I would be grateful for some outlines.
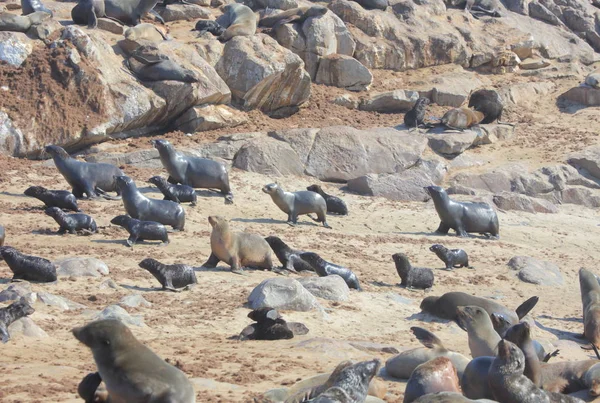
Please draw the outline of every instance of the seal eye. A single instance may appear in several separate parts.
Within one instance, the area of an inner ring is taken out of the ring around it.
[[[104,339],[106,340],[103,340],[103,344],[108,345],[110,345],[110,341],[108,339]]]

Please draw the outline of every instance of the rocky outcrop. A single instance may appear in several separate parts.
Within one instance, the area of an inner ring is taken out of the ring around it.
[[[394,91],[379,93],[375,93],[361,99],[360,103],[358,105],[358,109],[365,111],[369,111],[383,113],[397,113],[410,111],[419,98],[419,94],[417,91],[403,90],[396,90]]]
[[[493,200],[494,204],[501,210],[512,210],[523,211],[533,213],[557,213],[558,209],[552,202],[543,199],[535,198],[520,194],[507,192],[503,192],[500,194],[494,195]]]
[[[26,34],[19,32],[0,32],[0,60],[14,66],[21,66],[33,50],[33,41],[28,38]]]
[[[301,278],[298,280],[303,287],[316,297],[334,301],[347,301],[349,294],[349,289],[343,278],[337,275],[331,275],[323,277],[309,277]]]
[[[545,261],[541,261],[527,256],[515,256],[508,263],[509,268],[518,272],[519,279],[525,282],[539,285],[550,286],[561,286],[565,283],[563,277],[557,265],[553,263]]]
[[[570,89],[561,95],[560,94],[560,98],[566,100],[579,104],[586,106],[600,106],[600,89],[589,86],[585,84],[581,85]]]
[[[449,130],[445,130],[440,127],[432,131],[427,135],[430,148],[441,155],[450,156],[455,156],[460,154],[469,148],[473,146],[477,138],[480,134],[480,129],[467,129],[463,131]]]
[[[568,159],[568,163],[574,167],[583,170],[594,178],[600,180],[600,146],[591,146],[579,152],[572,154]]]
[[[321,58],[315,81],[316,83],[339,87],[352,91],[360,91],[368,89],[373,80],[372,73],[357,60],[349,56],[333,54]]]
[[[302,175],[304,168],[297,154],[288,143],[268,137],[260,137],[251,140],[242,146],[234,158],[233,166],[240,169],[272,176],[295,175]]]

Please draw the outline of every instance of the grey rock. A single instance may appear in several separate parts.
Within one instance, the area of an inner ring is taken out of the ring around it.
[[[101,289],[119,289],[120,287],[115,281],[109,278],[109,279],[104,280],[99,286],[98,288]]]
[[[566,92],[561,95],[560,94],[560,98],[579,104],[587,106],[600,106],[600,89],[595,88],[585,85],[580,85],[580,86],[572,88]]]
[[[97,28],[106,31],[110,32],[117,35],[123,35],[124,31],[124,27],[123,25],[118,23],[118,22],[108,18],[98,18],[97,21]]]
[[[103,310],[94,317],[94,320],[111,319],[115,319],[120,321],[127,325],[140,326],[140,327],[145,326],[141,315],[130,315],[126,310],[121,307],[117,305],[110,305]]]
[[[436,152],[443,155],[454,156],[459,155],[469,148],[473,146],[481,132],[481,131],[473,129],[467,129],[463,131],[454,131],[456,130],[442,131],[437,129],[427,134],[430,148]]]
[[[21,66],[33,50],[33,41],[28,38],[26,34],[19,32],[8,32],[4,31],[0,33],[0,61],[4,61],[10,65],[17,67]]]
[[[142,168],[161,168],[162,165],[159,159],[158,150],[153,148],[151,149],[141,150],[128,153],[119,153],[101,152],[87,156],[85,158],[87,162],[107,163],[118,166],[125,165],[130,165]]]
[[[225,105],[200,105],[189,109],[175,121],[174,125],[177,129],[186,133],[192,133],[231,127],[235,127],[248,122],[248,116],[243,112],[234,109]]]
[[[189,21],[199,19],[210,19],[212,16],[211,12],[207,9],[194,4],[170,4],[163,8],[157,8],[157,10],[165,22],[180,21],[178,20]]]
[[[580,151],[573,154],[568,158],[568,163],[577,169],[581,169],[586,170],[588,174],[597,179],[600,179],[600,146],[592,146]]]
[[[67,276],[80,277],[84,276],[95,277],[101,277],[109,274],[109,268],[105,263],[98,259],[91,257],[70,257],[53,262],[57,267],[57,276]]]
[[[47,333],[34,322],[30,317],[24,317],[17,320],[11,324],[8,328],[9,333],[11,336],[11,338],[21,335],[27,337],[39,339],[49,337]]]
[[[344,94],[339,96],[338,96],[332,100],[332,103],[350,109],[357,109],[359,104],[359,102],[357,98],[350,94]]]
[[[17,283],[11,284],[5,289],[0,292],[0,302],[13,301],[20,299],[21,297],[25,297],[32,294],[30,282],[19,282]]]
[[[268,133],[268,136],[278,140],[284,141],[290,145],[297,155],[300,161],[303,166],[307,163],[308,157],[313,145],[316,136],[320,129],[307,128],[305,129],[288,129],[276,131]]]
[[[236,168],[248,171],[272,176],[295,175],[302,175],[304,169],[303,165],[298,156],[288,143],[268,137],[260,137],[251,140],[241,147],[234,158],[233,165]]]
[[[303,287],[316,297],[334,301],[347,301],[349,294],[349,289],[345,281],[339,275],[329,275],[331,276],[319,277],[307,277],[299,278],[298,280]]]
[[[132,308],[145,307],[150,307],[153,305],[145,299],[141,294],[133,294],[124,297],[119,301],[119,305]]]
[[[72,310],[85,309],[87,306],[72,301],[65,298],[48,293],[44,292],[39,292],[38,297],[39,301],[49,306],[53,306],[58,308],[62,310]]]
[[[507,192],[502,193],[494,196],[493,201],[499,209],[506,210],[513,210],[524,211],[532,213],[558,213],[558,208],[552,202],[542,199],[535,198],[520,194]]]
[[[393,113],[406,112],[412,108],[419,97],[418,91],[398,90],[389,92],[372,94],[367,98],[363,98],[358,106],[360,110],[384,113]]]
[[[301,311],[309,311],[320,307],[319,303],[312,294],[303,287],[301,283],[294,279],[288,278],[271,278],[263,281],[253,290],[248,298],[249,307],[252,309],[257,309],[265,307],[271,307],[277,309]]]
[[[560,286],[564,284],[564,279],[557,265],[553,263],[545,261],[541,261],[527,256],[515,256],[508,262],[508,266],[512,269],[518,271],[518,276],[522,281],[534,284],[548,286]]]
[[[429,195],[424,191],[424,187],[435,184],[433,180],[426,169],[418,168],[412,168],[405,171],[394,174],[368,174],[348,181],[348,187],[349,189],[362,195],[366,195],[384,197],[392,200],[411,201],[426,201],[430,199]]]
[[[331,54],[321,58],[316,76],[315,82],[319,84],[323,84],[347,89],[353,91],[362,91],[368,89],[373,80],[371,72],[357,60],[350,56],[337,54]]]

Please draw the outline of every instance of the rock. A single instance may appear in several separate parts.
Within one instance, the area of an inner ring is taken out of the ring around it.
[[[349,94],[345,94],[337,97],[333,100],[332,99],[332,103],[341,106],[345,107],[349,109],[357,109],[359,104],[359,102],[353,95]]]
[[[542,81],[540,82],[527,82],[514,84],[508,87],[503,87],[498,91],[504,101],[508,104],[513,104],[519,106],[532,106],[536,103],[540,96],[546,95],[556,87],[555,83],[548,81]]]
[[[31,35],[40,39],[41,40],[45,40],[56,31],[62,31],[63,27],[60,22],[54,19],[49,19],[38,24],[32,25],[28,32]]]
[[[600,194],[591,190],[587,188],[577,187],[571,187],[561,192],[562,199],[562,203],[569,203],[574,204],[581,205],[592,208],[596,208],[600,207]]]
[[[225,105],[201,105],[189,109],[180,117],[176,120],[174,124],[177,129],[186,133],[192,133],[238,126],[247,122],[249,117],[246,114]]]
[[[322,57],[318,69],[315,82],[319,84],[323,84],[342,88],[353,91],[362,91],[368,89],[373,79],[371,72],[357,60],[350,56],[335,54]]]
[[[248,133],[238,133],[231,135],[219,137],[216,142],[208,143],[201,143],[199,148],[193,149],[193,155],[204,158],[208,158],[228,160],[233,160],[233,159],[241,147],[246,144],[248,140],[259,137],[264,137],[266,133],[258,132],[252,132]]]
[[[360,110],[384,113],[393,113],[406,112],[412,108],[419,97],[419,93],[416,91],[396,90],[389,92],[372,94],[369,98],[363,98],[358,106]]]
[[[204,8],[194,4],[170,4],[165,7],[159,7],[156,9],[165,22],[180,21],[178,20],[191,21],[197,19],[211,19],[212,15],[211,12]]]
[[[305,128],[307,129],[289,129],[276,131],[268,133],[268,136],[285,142],[289,144],[298,156],[303,167],[307,162],[309,154],[312,148],[316,136],[320,129]]]
[[[538,48],[533,36],[530,35],[528,39],[519,42],[510,46],[510,50],[518,56],[522,60],[529,58],[533,56],[533,51]],[[515,1],[521,1],[517,0]]]
[[[119,305],[132,308],[145,307],[150,307],[153,305],[145,299],[141,294],[132,294],[122,298],[119,302]]]
[[[515,193],[504,192],[493,197],[493,201],[499,209],[506,210],[513,210],[524,211],[532,213],[558,213],[558,209],[554,204],[549,201],[531,197]]]
[[[485,145],[489,144],[493,144],[500,140],[504,141],[509,139],[513,137],[515,133],[515,127],[510,125],[502,124],[483,124],[479,125],[481,131],[478,136],[473,143],[473,146]]]
[[[0,33],[0,61],[3,61],[13,66],[17,67],[21,66],[33,50],[33,41],[28,38],[26,34],[19,32],[8,32],[4,31]]]
[[[87,306],[80,304],[59,296],[53,295],[49,293],[43,292],[39,292],[38,297],[39,301],[45,304],[45,305],[58,307],[60,309],[65,311],[68,310],[72,310],[85,309]]]
[[[557,16],[537,1],[532,1],[529,5],[529,16],[543,21],[553,25],[559,26],[564,25]]]
[[[21,335],[27,337],[40,339],[49,337],[47,333],[37,325],[34,322],[30,317],[24,317],[17,320],[11,324],[8,328],[9,333],[12,339]]]
[[[0,292],[0,302],[13,301],[20,299],[22,297],[26,297],[32,294],[31,287],[30,283],[26,282],[19,282],[8,285],[8,287]]]
[[[316,297],[334,301],[347,301],[349,294],[349,289],[345,281],[339,275],[329,275],[331,276],[319,277],[303,277],[298,279],[301,285],[313,295]]]
[[[588,174],[597,179],[600,179],[600,146],[595,145],[587,148],[579,152],[573,154],[569,157],[567,162],[572,166],[576,168],[585,170]]]
[[[564,279],[558,267],[553,263],[545,261],[541,261],[527,256],[515,256],[508,262],[508,266],[513,270],[519,271],[518,276],[522,281],[534,284],[548,286],[560,286],[564,284]]]
[[[104,276],[109,274],[109,268],[105,263],[98,259],[91,257],[70,257],[53,262],[57,267],[57,276],[67,276],[80,277],[84,276],[99,277]]]
[[[267,137],[260,137],[249,141],[243,146],[240,149],[234,157],[233,166],[246,171],[255,172],[271,176],[298,175],[302,175],[304,171],[304,167],[298,156],[288,143]]]
[[[424,191],[424,187],[433,185],[435,183],[424,170],[412,168],[400,173],[394,174],[369,174],[348,181],[348,187],[349,189],[362,195],[366,195],[384,197],[392,200],[411,201],[426,201],[430,199],[429,195]]]
[[[474,129],[467,129],[463,131],[456,131],[452,130],[444,131],[440,128],[432,131],[427,135],[430,148],[436,152],[443,155],[458,155],[473,146],[480,133],[481,132]]]
[[[465,71],[458,72],[460,73],[447,74],[433,80],[434,86],[431,91],[431,100],[438,105],[443,106],[460,107],[467,99],[472,91],[483,86],[483,82],[473,73]]]
[[[550,65],[550,62],[544,59],[533,58],[531,59],[527,59],[523,61],[519,64],[519,68],[527,70],[538,69],[546,67]]]
[[[118,284],[113,280],[109,278],[110,279],[105,280],[100,284],[98,288],[101,289],[106,289],[110,288],[111,289],[115,289],[115,290],[120,288]]]
[[[100,29],[110,32],[117,35],[123,35],[124,31],[124,29],[123,25],[119,23],[114,20],[107,18],[98,18],[97,21],[97,28]]]
[[[252,291],[248,299],[250,309],[258,309],[264,307],[271,307],[276,309],[302,311],[309,311],[321,307],[315,297],[302,286],[297,280],[290,278],[271,278],[263,281]]]
[[[99,163],[107,163],[118,166],[126,165],[130,165],[142,168],[160,168],[162,165],[159,159],[159,155],[158,150],[152,148],[126,153],[110,153],[102,152],[90,155],[85,158],[86,162]]]
[[[140,326],[145,326],[141,315],[130,315],[126,310],[121,307],[117,305],[110,305],[102,311],[95,316],[93,320],[111,319],[115,319],[120,321],[127,325]]]
[[[600,89],[595,88],[585,85],[580,85],[582,86],[575,87],[562,94],[559,98],[565,99],[572,102],[586,106],[600,106]]]

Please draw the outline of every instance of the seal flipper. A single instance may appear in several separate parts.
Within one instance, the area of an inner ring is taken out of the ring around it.
[[[10,335],[9,335],[7,327],[2,323],[1,325],[0,323],[0,334],[2,337],[2,343],[7,343],[10,339]]]
[[[519,319],[519,320],[523,318],[525,316],[535,307],[539,300],[539,298],[540,297],[534,296],[524,302],[518,307],[516,309],[516,313]]]
[[[89,1],[90,5],[87,15],[88,19],[88,27],[89,29],[93,29],[97,28],[97,17],[94,8],[93,1]]]
[[[90,373],[84,377],[78,386],[77,392],[80,397],[84,399],[85,403],[95,403],[95,395],[98,388],[102,381],[102,380],[98,372],[94,373]]]
[[[410,329],[413,334],[421,344],[428,348],[434,348],[436,347],[445,349],[440,339],[431,332],[423,328],[417,327],[411,327]]]
[[[553,357],[557,356],[559,354],[560,350],[558,349],[554,351],[554,352],[546,354],[546,355],[543,360],[544,363],[546,363]]]

